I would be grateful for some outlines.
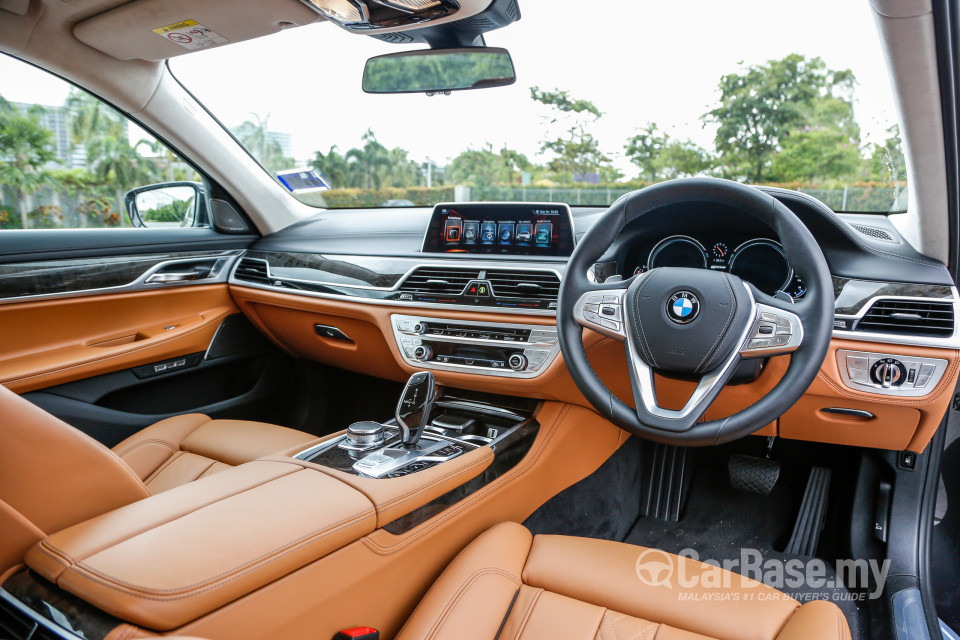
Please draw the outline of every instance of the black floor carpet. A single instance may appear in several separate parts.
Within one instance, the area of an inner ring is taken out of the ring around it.
[[[761,554],[764,562],[771,559],[782,561],[812,559],[779,552],[789,538],[802,494],[782,484],[775,487],[770,495],[764,496],[733,489],[723,471],[712,467],[699,470],[694,479],[686,510],[681,521],[673,523],[649,517],[640,517],[624,541],[628,543],[676,553],[689,549],[696,551],[700,560],[739,560],[743,549],[753,549]],[[853,639],[864,638],[861,628],[861,603],[843,585],[813,588],[771,584],[802,602],[814,599],[832,600],[839,606],[849,621]],[[826,561],[828,583],[838,582],[831,562]]]

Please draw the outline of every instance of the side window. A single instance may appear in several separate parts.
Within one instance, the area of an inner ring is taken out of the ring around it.
[[[97,98],[48,73],[0,53],[0,229],[45,229],[204,226],[206,221],[203,183],[193,168],[140,127]]]

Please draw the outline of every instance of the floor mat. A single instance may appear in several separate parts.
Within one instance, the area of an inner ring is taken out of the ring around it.
[[[696,552],[700,560],[741,560],[741,549],[754,549],[762,555],[762,562],[772,559],[781,561],[810,559],[778,552],[789,538],[802,493],[782,484],[777,486],[766,496],[736,490],[731,487],[725,472],[716,468],[704,468],[697,471],[684,515],[680,522],[673,523],[647,517],[640,518],[625,538],[625,542],[675,553],[690,549]],[[841,608],[850,624],[853,639],[864,638],[860,628],[862,603],[843,586],[793,587],[788,585],[774,585],[802,602],[814,599],[827,599],[833,601]],[[831,563],[827,562],[827,583],[831,586],[836,576]]]

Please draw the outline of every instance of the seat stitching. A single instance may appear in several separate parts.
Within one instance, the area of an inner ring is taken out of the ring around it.
[[[145,486],[148,486],[152,482],[169,466],[177,459],[185,453],[179,450],[171,456],[163,463],[143,480]]]
[[[515,467],[496,481],[479,490],[456,505],[442,512],[432,519],[418,526],[420,530],[408,537],[402,538],[396,545],[384,546],[366,536],[362,540],[365,545],[373,551],[381,555],[385,555],[405,546],[430,533],[437,527],[458,514],[463,510],[472,506],[486,497],[501,490],[522,476],[524,472],[539,460],[558,431],[557,427],[564,419],[569,410],[569,406],[565,406],[555,421],[553,427],[547,434],[541,446],[532,451]]]
[[[184,513],[175,514],[151,526],[154,529],[184,517],[209,506],[214,503],[222,501],[247,492],[296,472],[295,470],[288,473],[266,479],[254,485],[232,493],[225,495],[216,496],[207,501]],[[145,530],[136,531],[121,539],[109,541],[106,547],[99,547],[91,551],[84,559],[105,549],[117,545],[143,533]],[[67,553],[57,547],[47,537],[44,541],[50,549],[65,556],[70,557]],[[72,558],[71,559],[75,564],[80,561]]]
[[[455,594],[450,598],[442,609],[440,615],[431,627],[426,636],[427,640],[436,637],[440,632],[445,624],[449,621],[449,617],[452,612],[459,604],[468,591],[481,579],[488,576],[495,576],[505,577],[518,587],[520,586],[520,581],[512,574],[500,568],[488,568],[474,572],[460,587]]]
[[[194,584],[174,589],[154,589],[139,585],[135,585],[109,576],[80,561],[73,570],[82,577],[106,587],[138,598],[157,601],[168,601],[189,598],[220,587],[260,568],[266,560],[274,561],[298,550],[302,547],[335,533],[367,517],[375,516],[374,510],[369,508],[331,526],[336,528],[320,529],[305,535],[260,556],[210,578]],[[241,571],[223,581],[221,579],[236,571]]]
[[[115,452],[118,456],[123,457],[141,446],[149,444],[159,444],[167,447],[175,452],[179,450],[177,446],[167,440],[157,439],[148,439],[136,442],[124,449],[120,451]]]
[[[544,591],[542,588],[538,588],[536,593],[533,597],[524,614],[518,627],[517,633],[514,637],[514,640],[519,640],[523,631],[528,623],[536,604],[539,600]]]

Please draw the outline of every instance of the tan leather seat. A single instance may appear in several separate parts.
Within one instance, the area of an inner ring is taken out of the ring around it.
[[[138,475],[152,495],[278,451],[290,449],[314,440],[315,436],[291,429],[266,423],[234,420],[213,420],[202,414],[186,414],[161,421],[137,433],[114,447],[113,451]]]
[[[200,414],[184,415],[161,421],[122,442],[112,451],[81,432],[0,385],[0,572],[19,562],[28,548],[47,535],[120,507],[235,465],[316,440],[315,436],[279,426],[254,422],[212,419]]]
[[[524,640],[849,640],[848,624],[836,604],[820,600],[801,604],[779,591],[733,573],[661,551],[610,541],[547,535],[535,536],[519,524],[499,524],[475,540],[451,563],[424,598],[398,636],[398,640],[469,640],[473,639]]]

